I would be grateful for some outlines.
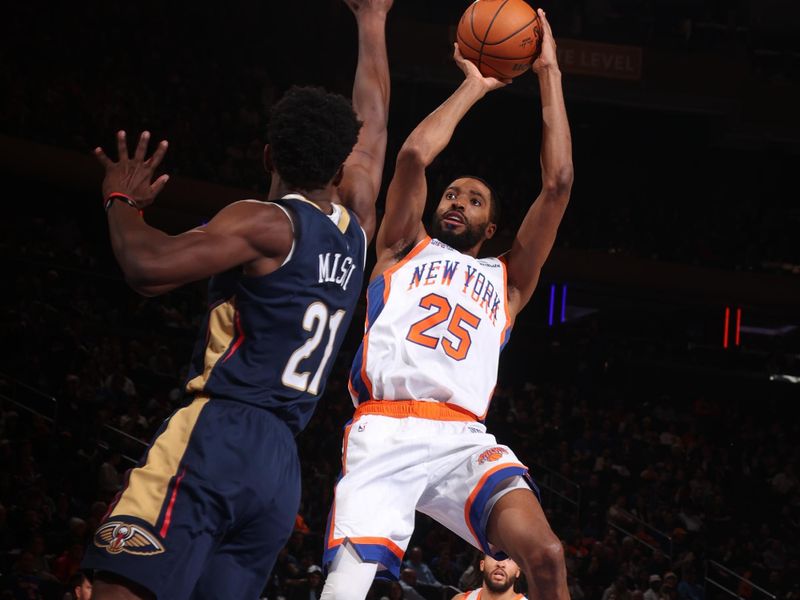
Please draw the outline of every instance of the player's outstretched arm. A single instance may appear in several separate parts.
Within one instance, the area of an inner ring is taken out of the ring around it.
[[[293,235],[291,223],[285,213],[275,205],[244,201],[231,204],[218,213],[206,226],[172,236],[146,224],[139,214],[141,209],[151,204],[169,179],[165,174],[152,182],[153,173],[166,152],[167,144],[163,140],[153,155],[145,160],[149,133],[142,134],[133,157],[129,157],[125,132],[120,130],[117,135],[119,161],[113,162],[99,147],[94,152],[106,171],[103,183],[103,196],[107,205],[107,214],[113,251],[129,284],[138,292],[147,296],[163,293],[188,282],[205,278],[237,266],[260,260],[259,270],[266,273],[278,267],[292,247]]]
[[[344,165],[343,179],[338,189],[341,202],[354,211],[369,241],[373,238],[375,227],[375,203],[381,186],[387,139],[387,127],[390,92],[390,81],[385,39],[385,22],[394,0],[344,0],[355,15],[358,27],[359,49],[352,99],[354,110],[363,123],[357,143]]]
[[[553,246],[558,228],[569,200],[573,181],[572,144],[561,83],[561,76],[556,57],[556,46],[550,26],[543,10],[539,9],[538,13],[543,25],[543,42],[541,56],[533,63],[533,70],[538,76],[542,103],[543,133],[541,152],[542,188],[540,193],[526,215],[513,242],[511,250],[505,256],[507,264],[510,308],[513,317],[528,303],[538,282],[541,270]]]
[[[422,239],[425,234],[422,219],[426,201],[427,189],[425,170],[448,144],[457,125],[472,106],[488,92],[503,86],[507,83],[491,77],[483,77],[473,63],[463,58],[455,43],[454,60],[465,75],[465,79],[452,95],[413,130],[401,148],[396,159],[395,172],[387,193],[386,210],[378,235],[377,246],[378,257],[388,253],[394,255],[409,245]]]

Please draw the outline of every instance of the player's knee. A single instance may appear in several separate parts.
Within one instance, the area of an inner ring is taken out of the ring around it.
[[[530,545],[523,554],[523,564],[531,571],[535,572],[543,570],[559,571],[565,568],[565,563],[564,550],[561,542],[555,534],[550,533],[542,539],[538,539],[534,544]]]
[[[543,546],[542,551],[543,562],[549,567],[553,569],[559,569],[565,565],[565,558],[563,546],[561,542],[556,536],[552,536],[552,540],[549,541]]]

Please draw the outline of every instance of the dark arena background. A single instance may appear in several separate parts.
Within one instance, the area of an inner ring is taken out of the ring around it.
[[[796,181],[800,156],[800,9],[795,1],[765,0],[542,0],[556,35],[574,146],[575,182],[568,211],[532,303],[522,312],[501,361],[500,379],[486,424],[501,442],[514,448],[541,486],[545,511],[566,552],[571,598],[800,599],[800,495],[797,409],[800,399],[800,207]],[[172,233],[200,225],[231,200],[265,197],[268,181],[261,162],[269,108],[291,84],[317,84],[349,96],[357,55],[355,21],[341,0],[45,3],[36,0],[5,5],[0,23],[0,166],[4,212],[0,224],[3,272],[0,406],[0,599],[61,599],[108,504],[158,425],[183,401],[182,385],[204,301],[204,282],[147,300],[126,287],[111,251],[99,190],[103,172],[90,153],[97,144],[110,148],[118,128],[171,141],[162,170],[173,177],[144,218]],[[503,251],[539,188],[541,116],[536,77],[527,73],[473,108],[428,174],[432,198],[453,175],[475,172],[493,183],[503,201],[504,225],[487,252]],[[396,0],[387,24],[392,91],[388,152],[379,215],[398,148],[415,125],[449,95],[462,79],[451,58],[455,27],[466,1]],[[295,531],[263,593],[269,600],[309,598],[308,567],[320,564],[326,517],[340,464],[341,430],[352,413],[345,377],[364,321],[362,304],[313,421],[298,439],[303,470],[303,502]],[[446,600],[470,586],[475,550],[420,514],[413,541],[442,587],[417,584],[417,592],[429,600]],[[376,582],[370,595],[376,600],[389,593],[388,584]]]

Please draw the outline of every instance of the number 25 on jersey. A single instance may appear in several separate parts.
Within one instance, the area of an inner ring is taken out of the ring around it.
[[[455,360],[460,361],[467,357],[472,341],[470,332],[466,327],[477,330],[481,319],[457,303],[453,309],[447,298],[433,293],[423,297],[418,305],[431,313],[411,326],[406,337],[409,341],[431,349],[436,349],[440,342],[442,349],[446,355]],[[446,336],[438,337],[429,333],[430,330],[449,319],[446,331],[453,336],[452,340]]]

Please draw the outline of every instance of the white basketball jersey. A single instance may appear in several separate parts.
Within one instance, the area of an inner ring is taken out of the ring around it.
[[[464,600],[482,600],[482,588],[479,588],[466,593]],[[521,594],[516,594],[513,600],[527,600],[527,597]]]
[[[507,341],[510,331],[505,264],[498,258],[477,259],[457,251],[438,240],[426,237],[401,260],[369,284],[365,335],[351,369],[350,391],[355,405],[371,400],[415,400],[443,402],[460,407],[481,419],[485,417],[496,382],[500,351]]]

